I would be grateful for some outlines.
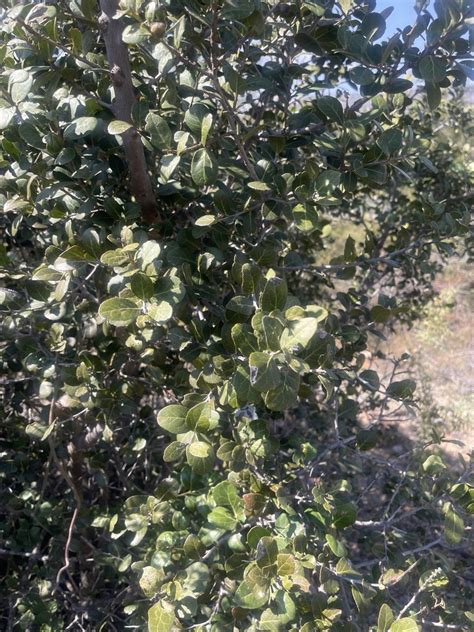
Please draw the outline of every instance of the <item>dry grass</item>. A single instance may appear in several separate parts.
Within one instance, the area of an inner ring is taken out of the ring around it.
[[[474,285],[473,266],[459,261],[453,261],[435,283],[439,295],[427,306],[419,323],[411,330],[405,330],[391,337],[383,349],[391,356],[398,356],[407,351],[412,357],[411,369],[419,385],[417,394],[420,399],[420,414],[418,419],[404,429],[410,439],[429,439],[433,434],[433,430],[447,439],[462,443],[445,444],[450,454],[460,453],[466,455],[474,449],[474,423],[472,416],[474,401],[474,339],[472,323],[474,300]]]

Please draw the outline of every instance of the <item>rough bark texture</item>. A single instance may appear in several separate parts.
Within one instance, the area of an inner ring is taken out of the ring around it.
[[[119,0],[100,0],[101,15],[99,20],[104,39],[111,78],[116,96],[113,105],[113,113],[117,119],[128,122],[132,122],[132,108],[136,100],[132,82],[130,64],[127,46],[122,41],[123,24],[121,19],[114,19],[119,6]],[[158,220],[158,214],[156,200],[146,163],[143,145],[137,131],[133,127],[122,135],[123,143],[129,172],[130,190],[141,207],[143,220],[149,224]]]

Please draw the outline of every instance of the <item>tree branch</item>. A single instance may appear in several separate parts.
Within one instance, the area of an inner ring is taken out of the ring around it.
[[[120,120],[132,123],[132,109],[136,99],[132,81],[130,62],[127,47],[122,40],[123,24],[121,20],[114,18],[118,10],[119,0],[100,0],[100,6],[102,13],[99,19],[99,24],[105,44],[108,62],[110,67],[110,74],[115,94],[115,98],[112,108],[115,117]],[[143,219],[147,223],[155,223],[158,219],[158,214],[155,195],[147,168],[144,150],[139,134],[135,128],[131,128],[124,133],[122,137],[129,172],[130,190],[140,205]]]

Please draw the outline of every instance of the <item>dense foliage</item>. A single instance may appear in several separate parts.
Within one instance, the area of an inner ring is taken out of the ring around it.
[[[255,631],[373,630],[378,632],[468,628],[474,620],[468,604],[474,581],[467,554],[474,494],[468,462],[449,467],[438,447],[443,438],[435,433],[428,444],[407,446],[397,431],[397,423],[416,412],[416,385],[405,373],[405,358],[393,359],[388,376],[370,353],[371,341],[399,323],[411,324],[433,290],[432,281],[447,256],[469,252],[470,169],[467,144],[473,128],[472,111],[463,100],[463,88],[470,73],[467,0],[417,1],[417,23],[386,38],[387,9],[378,13],[375,0],[163,0],[159,2],[100,0],[38,3],[2,3],[0,117],[1,279],[3,417],[0,450],[0,570],[6,590],[0,598],[4,630],[144,630],[148,630]]]

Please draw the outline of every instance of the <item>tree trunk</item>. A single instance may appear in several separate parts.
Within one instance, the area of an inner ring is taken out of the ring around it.
[[[116,119],[132,123],[132,108],[136,100],[132,81],[130,64],[127,46],[122,41],[123,24],[121,19],[114,19],[119,7],[119,0],[100,0],[101,15],[99,21],[105,44],[106,50],[115,97],[112,109]],[[158,214],[155,195],[147,168],[143,145],[137,130],[133,128],[125,132],[122,136],[126,159],[128,164],[130,191],[140,205],[143,220],[147,223],[152,223],[158,220]]]

